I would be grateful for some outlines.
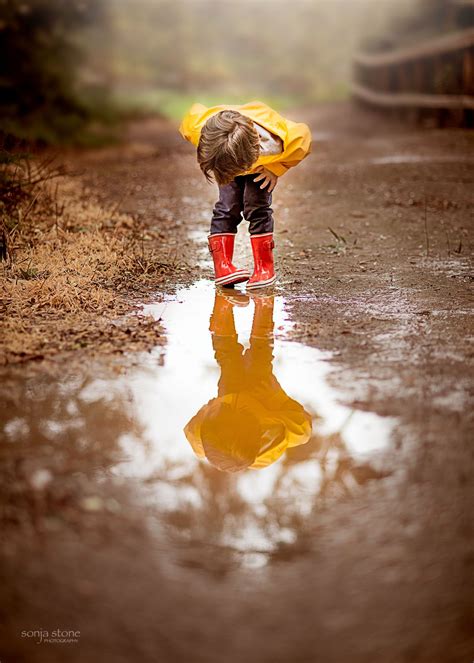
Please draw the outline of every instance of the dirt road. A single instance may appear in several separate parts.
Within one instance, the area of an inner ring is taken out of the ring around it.
[[[208,348],[201,352],[214,293],[203,283],[188,287],[211,274],[204,242],[215,193],[202,179],[191,150],[168,124],[152,119],[131,127],[125,145],[68,158],[70,170],[80,170],[87,186],[160,229],[162,256],[177,258],[176,282],[153,299],[151,312],[166,321],[169,345],[150,358],[88,367],[84,361],[11,370],[3,375],[6,442],[1,446],[5,478],[21,482],[4,489],[6,524],[2,546],[1,663],[72,661],[201,663],[337,663],[466,662],[473,658],[472,613],[472,356],[472,186],[474,182],[473,136],[465,131],[401,128],[342,103],[295,114],[313,127],[314,152],[302,165],[282,178],[274,194],[279,275],[276,306],[275,370],[283,386],[313,414],[313,438],[272,467],[250,473],[250,497],[243,497],[245,485],[195,458],[184,440],[178,452],[154,461],[153,441],[144,432],[155,408],[156,439],[170,448],[182,433],[166,424],[215,379]],[[341,427],[319,434],[317,421],[351,413],[353,446]],[[69,632],[69,642],[46,642],[55,628]],[[255,496],[270,475],[273,487],[260,499]],[[192,372],[194,359],[206,369]],[[137,439],[148,441],[138,452]]]

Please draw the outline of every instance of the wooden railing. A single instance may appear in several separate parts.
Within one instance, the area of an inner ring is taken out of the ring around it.
[[[466,126],[473,126],[474,106],[474,27],[431,39],[413,46],[377,53],[359,53],[354,60],[354,80],[352,86],[353,95],[364,103],[386,109],[419,111],[419,114],[428,113],[437,118],[440,125],[445,121]]]

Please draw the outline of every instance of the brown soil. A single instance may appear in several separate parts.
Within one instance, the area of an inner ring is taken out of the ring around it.
[[[202,541],[178,541],[154,536],[148,525],[148,510],[137,501],[129,484],[96,477],[94,470],[114,462],[113,432],[122,414],[117,410],[107,422],[97,422],[93,409],[83,415],[98,436],[87,457],[81,451],[82,431],[69,431],[59,448],[38,445],[44,434],[39,423],[33,440],[2,444],[2,544],[1,661],[9,661],[203,662],[302,663],[458,662],[472,660],[472,497],[472,407],[472,293],[469,267],[474,183],[473,136],[465,131],[417,129],[399,126],[343,104],[294,114],[310,123],[315,135],[314,154],[280,181],[274,196],[280,282],[294,325],[293,338],[334,353],[334,381],[353,407],[399,418],[393,448],[382,461],[387,478],[364,484],[353,496],[314,507],[301,536],[263,569],[229,567],[223,553]],[[132,126],[125,145],[92,153],[66,155],[70,170],[80,170],[87,187],[159,232],[162,255],[177,257],[176,270],[166,289],[189,280],[186,263],[195,277],[211,274],[201,263],[202,249],[189,231],[205,233],[215,193],[201,178],[192,150],[166,122],[151,120]],[[55,407],[55,378],[72,367],[61,364],[4,371],[4,421],[13,421],[16,412],[25,412],[36,422],[45,406]],[[21,636],[23,629],[80,629],[78,644],[35,645],[35,639]],[[46,497],[40,487],[45,458],[57,480]],[[30,390],[40,380],[42,400]]]
[[[57,173],[54,186],[48,178],[28,188],[26,178],[17,177],[25,194],[14,209],[16,218],[10,217],[7,259],[3,262],[0,277],[0,336],[0,365],[4,365],[52,358],[86,350],[89,356],[150,349],[160,343],[160,326],[134,310],[131,294],[152,291],[179,267],[174,260],[158,254],[157,245],[158,234],[131,216],[119,213],[115,204],[99,205],[92,192],[87,192],[79,179]],[[46,178],[55,174],[48,168]]]

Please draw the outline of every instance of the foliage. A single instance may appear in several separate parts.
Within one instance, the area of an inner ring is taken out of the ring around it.
[[[0,112],[2,119],[1,130],[4,136],[10,134],[27,139],[37,139],[47,142],[66,138],[80,130],[89,119],[88,110],[80,100],[77,88],[77,68],[81,61],[81,53],[74,41],[74,34],[78,29],[101,17],[101,0],[0,0]]]

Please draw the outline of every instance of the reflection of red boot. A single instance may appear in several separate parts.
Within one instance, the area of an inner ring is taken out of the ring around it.
[[[259,338],[268,339],[266,343],[270,344],[270,338],[273,345],[273,339],[274,323],[273,319],[274,301],[274,295],[255,294],[252,297],[255,303],[255,307],[251,332],[251,338]]]
[[[217,336],[228,336],[237,337],[236,333],[233,312],[233,306],[231,302],[219,292],[216,292],[213,310],[210,320],[210,325],[209,329],[211,333]]]
[[[220,336],[236,336],[236,334],[233,312],[234,306],[245,307],[249,305],[249,297],[242,293],[234,293],[230,295],[221,291],[216,291],[215,296],[214,305],[210,320],[210,325],[209,329],[211,333]]]
[[[213,234],[208,237],[209,249],[213,258],[215,274],[215,281],[216,285],[227,286],[234,284],[243,282],[249,279],[250,273],[246,270],[238,269],[232,264],[232,260],[234,248],[235,234],[229,233]]]
[[[266,233],[261,235],[251,235],[251,242],[254,259],[254,272],[247,284],[247,289],[253,289],[265,287],[272,285],[276,279],[274,270],[273,251],[274,246],[273,233]]]

